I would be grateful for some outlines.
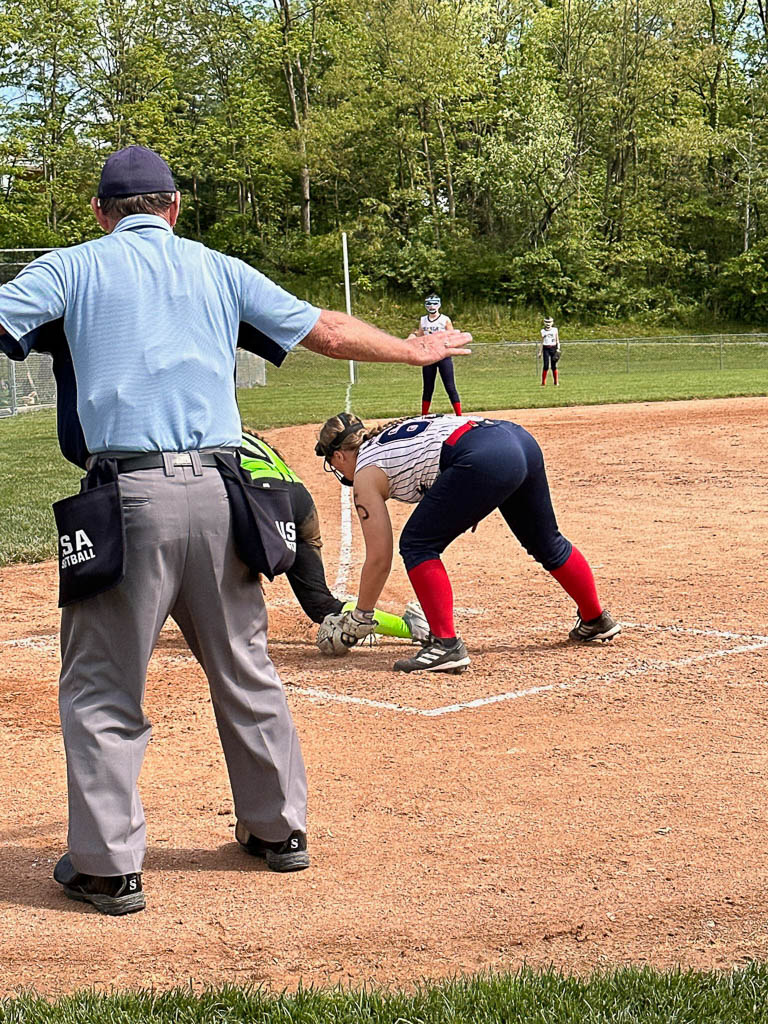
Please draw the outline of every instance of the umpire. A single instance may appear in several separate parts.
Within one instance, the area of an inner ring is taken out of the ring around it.
[[[237,343],[279,364],[297,343],[332,357],[426,365],[448,354],[462,354],[470,336],[458,333],[405,342],[343,314],[320,310],[292,296],[245,263],[173,234],[181,200],[168,165],[154,151],[133,145],[108,157],[91,207],[106,236],[40,257],[0,290],[0,350],[22,360],[51,326],[62,329],[66,351],[58,357],[68,391],[58,401],[74,411],[88,460],[80,494],[65,500],[57,513],[62,598],[60,711],[67,766],[69,816],[68,849],[53,873],[67,895],[114,916],[144,909],[141,873],[146,844],[145,819],[136,783],[151,729],[142,707],[148,661],[163,623],[171,615],[206,673],[233,794],[239,842],[278,872],[307,868],[306,777],[299,742],[280,681],[266,650],[266,612],[258,582],[236,553],[231,516],[220,514],[229,497],[219,467],[239,446],[242,433],[233,382]],[[88,572],[108,558],[102,575]],[[75,567],[77,585],[64,584]]]

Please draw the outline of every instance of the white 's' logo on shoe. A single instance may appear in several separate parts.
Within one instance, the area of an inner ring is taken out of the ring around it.
[[[136,877],[130,878],[128,887],[129,891],[135,891],[137,888],[137,881]]]
[[[295,850],[298,849],[299,843],[298,838],[296,837],[292,837],[290,843],[291,849]]]

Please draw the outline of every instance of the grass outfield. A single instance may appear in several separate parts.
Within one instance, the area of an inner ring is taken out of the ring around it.
[[[133,1024],[140,1021],[161,1024],[342,1024],[454,1024],[471,1021],[477,1024],[641,1024],[756,1024],[768,1021],[768,967],[755,964],[725,973],[672,972],[660,973],[647,968],[624,968],[583,978],[567,977],[556,971],[536,972],[527,969],[512,975],[487,975],[418,988],[413,994],[334,989],[326,992],[311,990],[274,996],[255,990],[228,987],[195,995],[187,990],[110,995],[78,994],[49,1003],[33,997],[0,1001],[0,1022],[16,1024],[69,1024],[76,1021],[91,1024]]]
[[[534,346],[475,344],[471,357],[457,357],[454,361],[457,384],[465,411],[536,408],[540,407],[762,395],[768,391],[768,345],[736,345],[726,348],[721,371],[719,347],[711,344],[631,344],[630,369],[627,373],[626,346],[620,342],[564,346],[560,365],[560,386],[555,390],[550,374],[546,388],[541,387]],[[244,422],[260,428],[321,421],[344,408],[349,376],[348,364],[318,356],[300,347],[291,354],[280,369],[267,366],[267,387],[239,393]],[[357,364],[358,379],[351,392],[352,409],[362,416],[381,417],[420,413],[421,375],[419,368],[392,364]],[[438,377],[432,412],[452,411]]]
[[[744,344],[726,346],[721,358],[719,346],[711,343],[631,343],[628,368],[625,342],[595,342],[563,347],[559,387],[541,387],[533,345],[476,344],[472,356],[455,359],[456,376],[465,411],[761,395],[768,393],[768,345]],[[50,503],[74,491],[80,473],[59,456],[53,411],[37,411],[0,419],[0,565],[38,561],[55,555],[55,541]],[[345,407],[349,377],[348,363],[326,359],[298,347],[279,369],[268,367],[267,387],[238,392],[244,422],[258,429],[324,420]],[[358,379],[351,391],[352,408],[364,418],[416,414],[420,411],[421,375],[418,368],[387,364],[358,364]],[[432,412],[451,411],[439,377]]]
[[[55,554],[55,530],[51,503],[76,491],[81,473],[61,457],[56,437],[55,414],[51,409],[0,419],[0,565],[16,562],[29,562],[51,557]]]

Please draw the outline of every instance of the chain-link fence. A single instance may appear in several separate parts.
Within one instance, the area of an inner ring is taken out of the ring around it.
[[[32,352],[24,362],[17,362],[0,355],[0,418],[35,409],[56,407],[56,389],[50,355]],[[236,364],[236,379],[238,388],[251,388],[266,385],[266,370],[264,360],[248,352],[238,350]]]
[[[612,338],[563,340],[562,345],[564,364],[568,365],[571,372],[586,373],[608,370],[615,372],[683,371],[692,369],[716,371],[748,369],[768,370],[768,334],[751,333],[745,334],[692,335],[688,336],[663,336],[652,338]],[[537,373],[541,364],[540,345],[532,343],[503,343],[510,348],[517,348],[535,358]]]
[[[264,359],[244,350],[238,350],[236,358],[236,383],[238,388],[246,389],[266,385],[266,365]]]
[[[53,250],[49,248],[36,248],[4,249],[0,248],[0,284],[7,282],[17,275],[26,265],[38,257]]]
[[[33,352],[24,362],[15,362],[4,357],[0,358],[0,417],[34,409],[55,406],[56,398],[56,391],[50,356]]]

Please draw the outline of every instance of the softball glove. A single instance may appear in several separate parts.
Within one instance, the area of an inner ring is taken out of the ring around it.
[[[321,652],[330,656],[342,656],[359,641],[374,633],[377,624],[373,617],[362,616],[356,609],[351,611],[327,615],[319,627],[316,643]]]

